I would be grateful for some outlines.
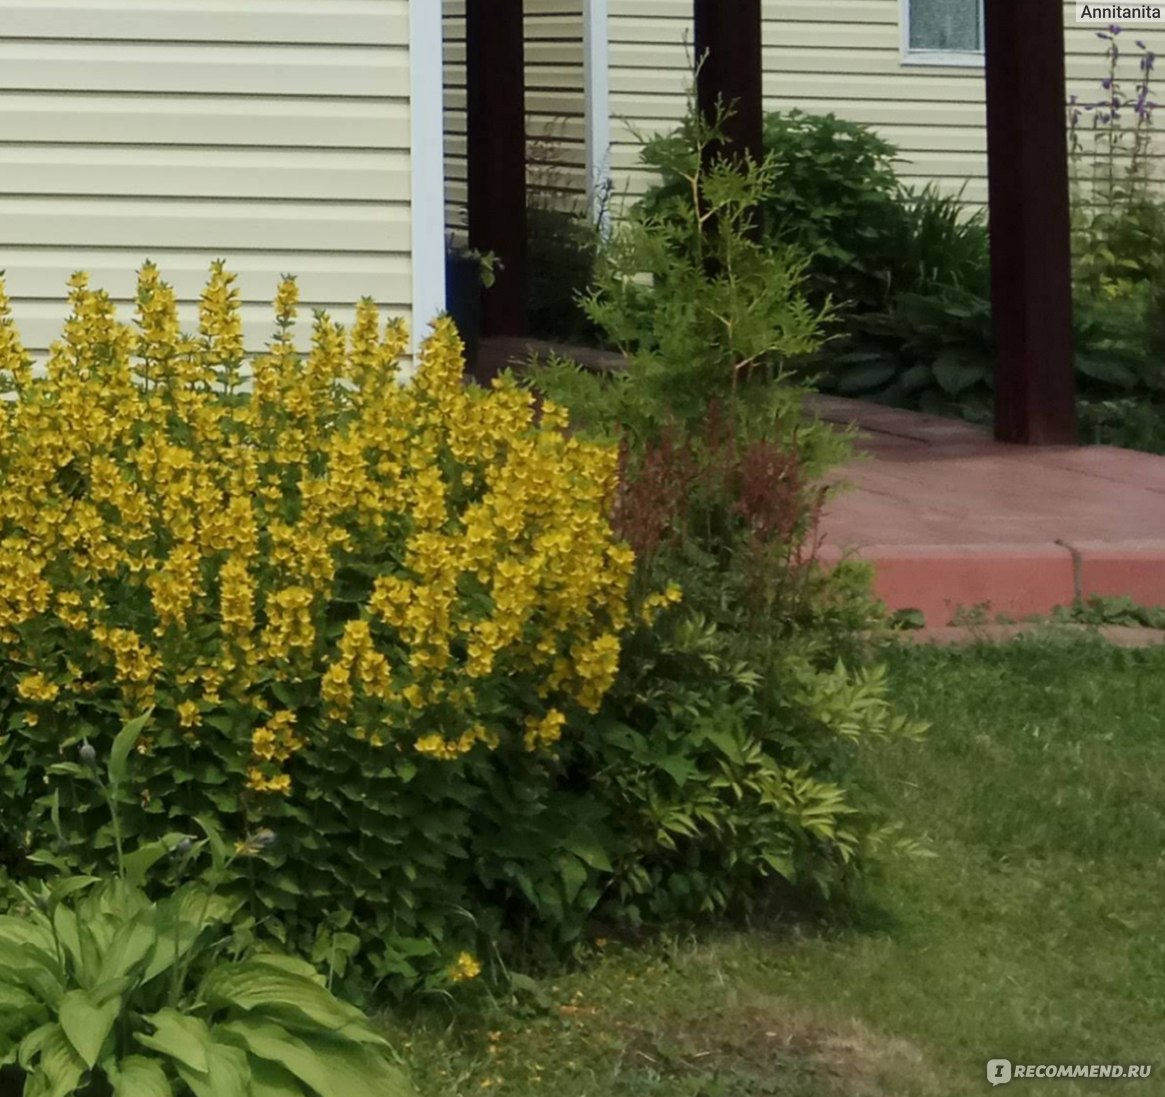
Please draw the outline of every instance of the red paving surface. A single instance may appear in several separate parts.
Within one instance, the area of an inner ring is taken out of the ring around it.
[[[989,606],[990,612],[1020,617],[1072,603],[1078,596],[1128,596],[1145,605],[1165,605],[1165,458],[1107,447],[1033,449],[994,442],[987,431],[959,422],[831,397],[817,397],[812,406],[821,419],[859,426],[859,458],[837,477],[855,489],[832,495],[823,523],[826,558],[850,552],[876,565],[876,591],[891,609],[921,609],[930,625],[946,625],[959,607]]]

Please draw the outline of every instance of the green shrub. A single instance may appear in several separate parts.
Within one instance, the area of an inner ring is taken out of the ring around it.
[[[588,217],[574,211],[535,205],[528,209],[529,287],[528,317],[530,334],[538,338],[588,345],[600,342],[599,332],[587,315],[580,302],[590,290],[593,282],[599,239],[598,230]]]
[[[239,904],[216,889],[229,878],[234,860],[215,827],[207,822],[203,841],[177,834],[117,855],[117,874],[103,879],[61,871],[47,883],[19,889],[23,904],[0,920],[0,1066],[23,1076],[24,1097],[243,1097],[263,1094],[290,1097],[351,1097],[365,1094],[404,1097],[415,1092],[389,1058],[389,1048],[360,1011],[336,999],[312,965],[283,954],[233,950],[229,923]],[[108,762],[108,785],[99,777],[92,748],[84,749],[85,764],[58,764],[53,772],[115,795],[125,781],[127,760],[145,722],[128,725],[114,742]],[[180,876],[206,852],[212,857],[212,869],[161,898],[152,900],[143,888],[153,865],[176,860]],[[259,833],[242,850],[243,857],[257,852],[268,836]],[[60,864],[51,854],[39,854],[41,864]]]
[[[644,437],[672,415],[685,423],[701,418],[712,396],[724,397],[784,376],[791,365],[821,347],[831,306],[811,304],[806,294],[807,257],[794,246],[774,245],[752,233],[757,205],[773,186],[777,169],[773,158],[739,171],[730,163],[705,164],[705,153],[720,130],[698,118],[692,107],[683,138],[650,143],[644,157],[677,183],[678,193],[661,191],[621,223],[599,254],[594,290],[584,304],[590,318],[629,360],[629,370],[612,378],[604,396],[592,385],[591,398],[605,402],[602,413],[605,423]],[[595,410],[576,402],[571,409],[595,427]]]
[[[843,316],[883,311],[898,292],[912,292],[934,284],[985,290],[987,237],[982,217],[968,217],[957,197],[944,195],[931,185],[916,193],[902,186],[895,173],[896,148],[867,127],[829,115],[810,114],[795,110],[766,116],[765,150],[769,168],[756,206],[762,238],[773,246],[792,246],[808,257],[805,286],[814,302],[834,301]],[[643,162],[661,175],[661,184],[646,195],[641,205],[650,213],[658,216],[691,196],[691,189],[675,166],[692,143],[688,128],[647,143]]]
[[[620,675],[590,733],[578,739],[595,793],[621,821],[622,854],[615,864],[616,910],[652,922],[745,909],[775,879],[804,893],[830,897],[842,888],[865,857],[895,837],[894,828],[866,809],[849,773],[850,746],[861,738],[918,738],[923,729],[896,715],[887,701],[884,671],[865,665],[857,637],[880,617],[868,594],[869,570],[848,562],[827,571],[816,558],[817,519],[824,491],[805,471],[797,429],[779,423],[766,435],[713,403],[706,428],[665,435],[628,455],[616,523],[638,553],[637,589],[657,590],[670,578],[679,588],[646,598],[641,628],[626,643]]]
[[[701,167],[705,146],[720,130],[690,114],[681,140],[651,145],[648,156],[666,155],[676,178],[683,178],[696,199],[661,194],[622,225],[600,260],[598,288],[587,304],[592,316],[629,355],[624,374],[591,376],[561,361],[531,369],[530,382],[594,434],[621,437],[623,462],[614,522],[637,556],[631,597],[639,616],[624,645],[619,674],[601,709],[569,746],[568,768],[618,828],[612,851],[613,877],[601,908],[607,915],[656,923],[744,909],[774,881],[821,895],[840,889],[866,854],[890,842],[911,846],[865,805],[846,767],[852,741],[868,737],[917,737],[923,729],[895,715],[886,702],[883,674],[865,665],[860,635],[882,619],[869,594],[869,570],[849,562],[828,570],[817,560],[817,519],[825,493],[819,476],[848,453],[848,441],[823,424],[803,421],[803,390],[788,382],[786,365],[821,343],[829,309],[813,310],[804,297],[805,259],[796,249],[756,241],[751,232],[753,203],[771,186],[774,161]]]
[[[990,295],[990,246],[984,210],[968,210],[960,194],[946,193],[931,183],[917,191],[903,189],[899,194],[904,215],[900,223],[900,235],[893,257],[891,288],[895,300],[909,293],[940,292],[949,289],[984,298]]]

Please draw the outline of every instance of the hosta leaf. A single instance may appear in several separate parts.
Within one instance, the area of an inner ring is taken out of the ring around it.
[[[169,1056],[177,1062],[201,1074],[206,1074],[209,1068],[208,1055],[211,1042],[209,1027],[199,1019],[181,1014],[169,1007],[143,1019],[157,1030],[151,1035],[139,1033],[135,1037],[144,1046]]]
[[[884,362],[872,362],[867,364],[844,370],[840,375],[836,385],[837,392],[842,395],[858,395],[876,390],[888,383],[895,376],[896,370],[895,364]]]
[[[51,903],[55,904],[62,901],[69,896],[89,888],[95,884],[100,882],[100,878],[92,876],[77,876],[65,880],[51,887]]]
[[[364,1016],[359,1010],[335,998],[327,989],[304,977],[263,961],[260,956],[249,961],[216,970],[208,979],[204,988],[204,999],[212,1008],[231,1006],[249,1012],[255,1010],[275,1016],[290,1013],[329,1030],[338,1030],[350,1024],[366,1024]]]
[[[23,1097],[72,1097],[86,1071],[85,1065],[70,1043],[59,1025],[53,1023],[38,1031],[37,1038],[26,1055],[23,1044],[21,1050],[22,1065],[27,1072]]]
[[[173,1097],[173,1089],[161,1065],[154,1059],[136,1055],[127,1057],[117,1062],[105,1062],[103,1068],[112,1085],[112,1097]]]
[[[27,991],[19,987],[0,983],[0,1037],[26,1033],[47,1022],[48,1014],[45,1006],[35,997]]]
[[[1090,378],[1111,384],[1123,389],[1131,389],[1137,386],[1137,376],[1129,367],[1114,359],[1079,353],[1076,358],[1076,367],[1079,372]]]
[[[183,836],[174,834],[168,835],[162,840],[144,845],[123,857],[123,865],[127,882],[134,887],[142,886],[151,868],[158,862],[168,856]]]
[[[208,1050],[208,1072],[204,1074],[191,1070],[179,1063],[176,1069],[195,1097],[250,1097],[250,1072],[247,1054],[239,1047],[213,1043]]]
[[[159,905],[159,915],[156,925],[159,940],[142,975],[142,982],[149,982],[187,955],[196,944],[206,927],[216,925],[236,907],[236,903],[217,895],[207,896],[200,888],[187,888],[176,894],[169,902]]]
[[[946,351],[941,354],[935,362],[933,368],[934,377],[945,393],[953,397],[958,397],[965,391],[986,380],[991,371],[984,363],[966,359],[956,351]]]
[[[57,939],[72,960],[77,981],[83,986],[89,986],[96,975],[96,971],[86,971],[85,957],[82,948],[77,916],[69,907],[59,906],[53,913],[53,923]]]
[[[84,1062],[87,1068],[92,1069],[100,1057],[103,1046],[111,1031],[121,1009],[121,998],[115,995],[100,1004],[89,990],[71,990],[64,996],[59,1011],[60,1026],[72,1046]]]
[[[12,916],[0,916],[0,945],[7,943],[18,947],[33,946],[46,956],[52,954],[54,947],[53,936],[49,929],[33,923],[25,919]]]
[[[47,1005],[55,1009],[65,991],[54,959],[33,946],[17,947],[0,940],[0,970],[8,983],[28,989]]]
[[[141,911],[129,922],[119,927],[115,933],[102,959],[96,983],[106,983],[126,976],[145,963],[159,940],[153,921],[153,911]]]
[[[322,1097],[344,1097],[343,1090],[333,1084],[336,1080],[330,1078],[326,1067],[309,1045],[272,1021],[253,1018],[245,1018],[219,1025],[216,1034],[234,1039],[253,1056],[278,1065],[313,1089]]]
[[[280,1065],[323,1097],[353,1097],[357,1094],[367,1094],[379,1097],[411,1097],[415,1092],[405,1077],[379,1051],[320,1036],[306,1042],[273,1022],[255,1017],[249,1017],[222,1024],[217,1031],[236,1040],[254,1056]]]
[[[250,1062],[251,1072],[251,1097],[303,1097],[304,1089],[296,1077],[275,1063],[262,1059],[252,1058]]]
[[[268,966],[283,970],[309,980],[322,986],[326,983],[325,977],[319,973],[313,965],[297,957],[276,953],[260,953],[252,958]]]
[[[933,376],[933,371],[930,365],[919,364],[912,367],[905,371],[898,380],[902,390],[905,394],[912,394],[924,388],[931,383]]]

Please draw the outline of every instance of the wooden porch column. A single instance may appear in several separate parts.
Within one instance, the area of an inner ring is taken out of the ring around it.
[[[527,330],[527,292],[526,133],[523,0],[466,0],[468,214],[470,247],[482,252],[493,252],[502,263],[495,285],[482,293],[482,334],[486,336],[523,336]]]
[[[698,64],[707,55],[697,81],[698,104],[705,117],[713,117],[719,99],[734,112],[724,128],[732,149],[750,153],[758,161],[763,159],[763,70],[761,0],[694,0],[695,58]]]
[[[992,301],[996,340],[996,437],[1001,441],[1033,445],[1068,445],[1077,442],[1068,163],[1067,158],[1064,8],[1060,0],[985,0],[985,30]]]

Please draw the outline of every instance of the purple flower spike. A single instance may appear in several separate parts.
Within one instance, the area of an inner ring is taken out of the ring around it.
[[[1110,25],[1109,30],[1113,35],[1118,35],[1122,32],[1120,26],[1115,24]]]
[[[1113,82],[1111,78],[1106,78],[1101,81],[1101,85],[1104,90],[1111,90]]]
[[[1145,42],[1138,39],[1135,44],[1139,48],[1143,50],[1147,49]]]

